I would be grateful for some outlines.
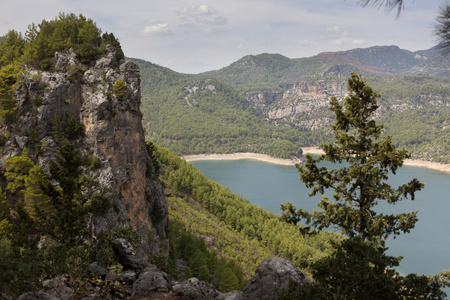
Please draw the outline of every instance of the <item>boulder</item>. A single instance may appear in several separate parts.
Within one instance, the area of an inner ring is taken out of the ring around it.
[[[44,291],[45,292],[59,299],[72,299],[74,295],[74,291],[73,289],[69,284],[70,279],[69,275],[64,274],[56,277],[53,279],[45,280],[42,284]]]
[[[89,276],[100,277],[103,281],[107,276],[111,276],[110,272],[105,268],[101,266],[96,262],[92,262],[94,263],[91,263],[88,270]]]
[[[150,265],[141,272],[140,273],[137,279],[133,284],[132,289],[132,293],[134,297],[139,296],[146,296],[151,294],[155,292],[167,292],[171,290],[172,286],[172,280],[169,275],[164,272],[160,271],[156,266],[149,264]]]
[[[78,59],[77,61],[76,55],[73,49],[71,47],[70,49],[64,52],[55,52],[55,57],[57,61],[55,65],[55,69],[62,71],[66,71],[64,70],[70,65],[75,65],[79,64]]]
[[[39,292],[28,292],[21,295],[16,299],[18,300],[59,300],[59,298],[56,298],[56,297],[41,291],[37,291]]]
[[[239,291],[233,291],[223,294],[220,295],[215,298],[215,300],[250,300],[245,296],[243,292]]]
[[[248,299],[257,300],[268,300],[277,299],[279,293],[288,289],[288,285],[290,281],[300,284],[305,284],[303,283],[312,284],[311,280],[305,276],[302,272],[289,261],[281,258],[270,258],[265,260],[259,265],[255,271],[255,276],[250,281],[244,289],[244,294]]]
[[[107,46],[106,44],[107,55],[104,57],[103,57],[96,61],[95,66],[95,68],[102,69],[106,68],[107,67],[114,67],[118,65],[118,64],[114,47],[108,44]]]
[[[111,244],[114,252],[121,265],[123,266],[124,270],[134,270],[138,274],[148,267],[153,266],[152,264],[143,261],[137,257],[135,251],[130,243],[124,239],[114,239]]]
[[[174,284],[172,288],[174,295],[177,296],[192,297],[198,299],[214,299],[222,293],[218,292],[213,285],[201,281],[194,277],[180,283]]]

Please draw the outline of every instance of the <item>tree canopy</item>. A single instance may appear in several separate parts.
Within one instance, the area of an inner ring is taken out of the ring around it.
[[[92,61],[97,59],[106,53],[106,45],[109,44],[116,50],[117,60],[125,59],[119,42],[112,33],[106,33],[102,35],[101,31],[91,19],[88,19],[82,15],[68,14],[61,13],[58,17],[52,20],[43,20],[39,25],[31,24],[24,36],[21,34],[11,29],[5,36],[3,42],[0,42],[0,67],[16,62],[31,64],[40,69],[50,69],[54,64],[55,56],[55,52],[61,52],[66,51],[72,48],[82,64],[88,64]]]

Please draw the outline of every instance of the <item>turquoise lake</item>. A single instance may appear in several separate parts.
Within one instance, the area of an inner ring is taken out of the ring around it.
[[[418,211],[418,221],[414,229],[408,234],[398,236],[394,239],[388,239],[389,255],[404,257],[398,271],[403,274],[413,273],[429,275],[434,274],[450,268],[450,174],[418,167],[404,166],[398,170],[396,175],[390,177],[389,183],[396,187],[407,182],[415,177],[426,184],[425,189],[416,193],[416,198],[413,202],[409,199],[394,205],[379,203],[380,212],[390,213]],[[312,211],[316,206],[319,197],[313,198],[308,197],[309,191],[299,179],[299,175],[295,167],[271,164],[252,160],[238,160],[236,161],[199,161],[191,162],[196,168],[209,178],[232,190],[233,192],[242,196],[254,204],[276,213],[281,214],[280,204],[288,201],[299,207]]]

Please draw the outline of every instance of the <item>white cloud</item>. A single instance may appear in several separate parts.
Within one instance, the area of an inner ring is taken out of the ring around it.
[[[158,24],[147,26],[144,30],[144,34],[147,35],[168,35],[172,34],[172,32],[167,23],[158,23]]]
[[[295,43],[293,44],[299,45],[297,46],[311,47],[315,47],[319,45],[320,44],[316,41],[312,40],[298,40],[293,42]]]
[[[365,43],[365,41],[360,39],[346,38],[338,38],[340,39],[335,39],[331,41],[332,44],[339,45],[356,45],[354,46],[360,45]]]
[[[367,42],[366,41],[361,39],[357,39],[353,37],[353,34],[348,31],[341,28],[340,26],[334,25],[335,26],[330,26],[325,29],[326,30],[321,31],[319,38],[323,40],[328,40],[332,45],[341,46],[358,46],[363,44]]]
[[[192,5],[188,7],[184,7],[177,11],[178,15],[181,17],[184,22],[201,24],[218,25],[227,25],[227,17],[223,16],[212,7],[205,5]]]
[[[34,1],[30,0],[4,1],[0,14],[0,36],[10,29],[15,29],[24,33],[31,22],[38,24],[44,19],[52,19],[58,16],[59,12],[82,14],[96,22],[103,32],[112,32],[120,41],[126,56],[139,58],[162,65],[181,72],[194,73],[223,67],[248,54],[277,53],[293,58],[313,56],[321,52],[346,50],[362,46],[366,47],[378,45],[397,45],[403,49],[414,50],[428,49],[434,45],[435,38],[432,34],[432,27],[439,1],[417,1],[407,4],[405,12],[397,19],[395,13],[387,14],[382,10],[371,7],[363,8],[355,1],[322,0],[318,1],[296,0],[177,0],[164,1],[156,0],[143,1],[133,0],[124,2],[115,1],[113,6],[106,0],[79,0],[75,1],[55,0]],[[143,38],[144,34],[154,38]],[[156,43],[155,38],[160,38]]]
[[[350,34],[348,31],[344,30],[342,30],[339,26],[335,25],[334,26],[330,26],[328,27],[320,33],[320,39],[329,39],[327,40],[340,39],[345,38],[350,36]]]

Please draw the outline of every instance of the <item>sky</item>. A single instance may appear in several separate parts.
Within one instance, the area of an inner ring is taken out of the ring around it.
[[[358,0],[129,0],[15,0],[2,3],[0,14],[0,36],[13,29],[24,34],[30,24],[55,19],[59,13],[74,13],[92,19],[103,32],[112,32],[119,40],[126,56],[145,60],[182,73],[198,73],[223,68],[247,55],[255,55],[263,53],[278,53],[290,58],[310,57],[322,52],[337,51],[386,45],[396,45],[403,49],[414,51],[429,49],[435,45],[437,39],[432,33],[439,7],[443,4],[443,0],[405,0],[405,9],[397,19],[396,11],[388,12],[383,8],[369,6],[363,8]]]

